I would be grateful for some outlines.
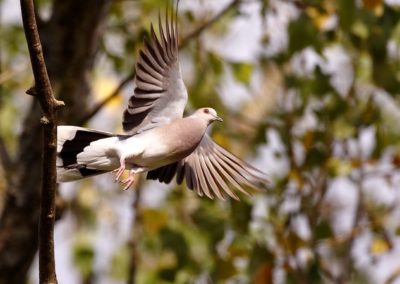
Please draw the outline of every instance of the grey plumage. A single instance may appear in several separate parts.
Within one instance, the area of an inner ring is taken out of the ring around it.
[[[140,51],[136,67],[136,74],[135,81],[136,85],[133,96],[129,99],[128,106],[123,115],[123,130],[131,134],[165,124],[176,118],[182,118],[184,109],[187,103],[188,95],[182,77],[178,57],[178,34],[176,22],[171,11],[171,15],[166,14],[166,28],[164,29],[159,18],[160,39],[157,37],[152,24],[150,30],[150,39],[144,41],[144,48]]]
[[[227,196],[235,199],[239,199],[234,189],[248,195],[246,188],[263,188],[267,182],[264,174],[215,143],[206,133],[207,128],[213,121],[222,121],[213,108],[201,108],[191,115],[183,118],[183,114],[188,95],[181,74],[178,55],[178,34],[176,20],[172,12],[167,14],[164,29],[159,18],[159,38],[156,34],[152,24],[150,28],[150,39],[145,40],[144,47],[139,54],[136,66],[135,90],[123,115],[123,128],[129,135],[119,135],[72,126],[59,126],[57,170],[59,182],[74,180],[89,176],[111,171],[116,171],[116,180],[125,184],[125,190],[132,185],[134,173],[147,172],[147,179],[157,180],[168,184],[175,178],[178,184],[182,184],[185,179],[187,187],[201,196],[223,199]],[[129,170],[129,177],[121,182],[121,176],[125,169]]]
[[[238,200],[238,196],[231,190],[231,186],[248,196],[248,192],[242,187],[245,186],[256,188],[261,188],[268,182],[260,171],[237,157],[214,142],[208,135],[204,135],[199,145],[192,154],[182,160],[148,172],[147,179],[156,180],[169,184],[176,174],[177,184],[181,184],[185,177],[187,187],[195,191],[201,196],[205,195],[212,199],[216,196],[221,199],[224,199],[224,194]]]

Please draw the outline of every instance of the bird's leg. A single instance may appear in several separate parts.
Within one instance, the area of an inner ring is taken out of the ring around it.
[[[123,190],[127,190],[134,182],[134,178],[135,170],[133,170],[133,169],[129,171],[129,175],[127,179],[124,180],[120,183],[125,184],[125,188],[124,186]]]
[[[125,158],[123,157],[121,157],[120,160],[120,167],[112,172],[116,174],[116,176],[115,181],[119,181],[121,176],[125,170],[126,168],[125,162]]]

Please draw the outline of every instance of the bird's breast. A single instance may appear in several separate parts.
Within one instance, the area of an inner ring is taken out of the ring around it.
[[[180,120],[159,128],[149,131],[142,139],[144,151],[140,155],[135,157],[136,163],[151,168],[158,167],[181,160],[192,153],[196,148],[200,142],[207,128],[198,123],[195,123],[189,119],[180,119]]]

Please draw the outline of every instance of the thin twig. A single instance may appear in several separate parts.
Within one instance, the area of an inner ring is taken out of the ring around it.
[[[3,168],[5,172],[6,178],[7,180],[9,177],[8,173],[11,169],[13,164],[11,157],[7,148],[4,141],[0,135],[0,161],[2,164]],[[0,42],[0,107],[2,102],[1,99],[4,95],[3,93],[4,91],[3,87],[1,83],[1,79],[3,76],[3,60],[2,54],[3,56],[2,47],[2,42]],[[1,24],[2,10],[2,6],[0,4],[0,26]],[[1,30],[1,25],[0,28]]]
[[[135,70],[133,70],[128,76],[124,78],[114,90],[106,97],[100,102],[90,111],[78,122],[78,125],[83,125],[93,117],[106,105],[113,99],[118,96],[123,89],[127,85],[134,79],[135,75]]]
[[[136,194],[135,199],[132,206],[135,215],[132,226],[131,233],[131,238],[129,242],[131,255],[130,260],[128,275],[128,279],[127,284],[132,284],[136,283],[136,279],[138,264],[139,257],[137,248],[138,246],[139,239],[141,235],[142,225],[142,215],[140,211],[140,203],[142,188],[143,187],[139,184],[135,190]]]
[[[12,171],[14,167],[14,163],[5,144],[5,142],[1,136],[0,138],[0,158],[2,165],[4,171],[6,176],[7,181],[9,181],[10,174]]]
[[[241,0],[235,0],[230,3],[217,14],[215,16],[188,35],[182,40],[179,46],[179,48],[183,48],[184,47],[192,40],[200,36],[204,31],[208,29],[213,25],[221,18],[226,14],[232,9],[236,7],[240,4]]]
[[[361,166],[359,169],[359,175],[356,177],[349,177],[355,184],[357,189],[358,197],[357,203],[356,205],[354,214],[355,214],[352,224],[353,229],[360,227],[360,223],[365,215],[365,200],[364,195],[363,182],[366,178],[366,174],[364,168]],[[345,245],[345,251],[346,253],[342,262],[342,267],[343,269],[339,279],[342,283],[347,283],[350,277],[351,272],[354,266],[353,263],[351,251],[352,251],[356,238],[357,234],[356,234],[350,238]],[[348,148],[348,143],[345,143],[347,153],[350,152]],[[360,161],[362,161],[362,156],[360,151],[359,156]],[[359,142],[359,138],[357,135],[356,138]],[[357,148],[361,150],[361,147]]]
[[[58,108],[64,105],[65,103],[55,100],[44,59],[35,16],[35,9],[33,0],[20,0],[23,23],[25,35],[29,51],[33,74],[35,79],[35,85],[34,89],[30,89],[30,94],[35,96],[39,101],[43,114],[41,121],[43,132],[43,148],[42,169],[41,206],[39,225],[39,283],[56,284],[57,280],[55,267],[54,250],[54,230],[55,212],[56,172],[57,129],[56,118],[56,112]]]
[[[118,96],[123,89],[134,79],[135,75],[135,69],[131,73],[126,76],[112,92],[101,101],[79,121],[78,125],[82,125],[87,122],[93,117],[106,105],[114,98]],[[191,33],[183,38],[179,46],[179,50],[183,48],[192,40],[196,38],[201,35],[204,31],[208,29],[218,21],[222,17],[233,8],[238,6],[242,0],[234,0],[212,18],[208,21],[199,27]]]
[[[391,284],[395,282],[396,280],[400,278],[400,267],[397,267],[389,276],[386,281],[382,282],[385,284]]]

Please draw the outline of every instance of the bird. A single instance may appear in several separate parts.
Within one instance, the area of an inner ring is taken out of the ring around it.
[[[248,188],[263,189],[268,182],[266,174],[242,160],[212,140],[206,131],[211,123],[224,121],[218,115],[215,109],[208,107],[198,109],[190,115],[183,117],[188,98],[188,93],[182,78],[178,52],[178,36],[177,13],[169,12],[167,7],[164,25],[159,14],[158,19],[158,36],[151,22],[149,36],[145,37],[143,46],[136,61],[135,88],[124,111],[122,124],[125,134],[119,135],[102,131],[75,126],[63,125],[58,126],[57,151],[57,182],[68,182],[109,172],[115,173],[115,181],[124,184],[124,191],[134,185],[134,174],[147,172],[146,178],[168,184],[175,178],[178,185],[186,181],[186,186],[201,196],[224,199],[228,196],[239,201],[237,191],[249,196]],[[122,180],[122,176],[125,170],[129,171],[128,177]]]

